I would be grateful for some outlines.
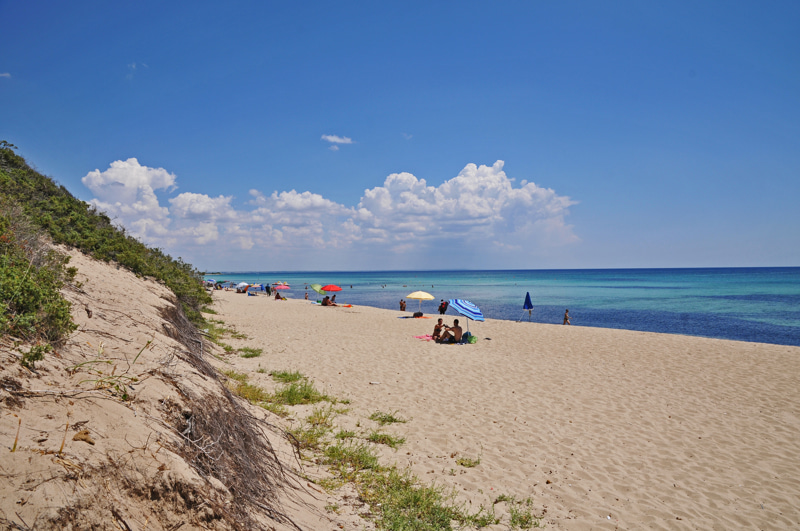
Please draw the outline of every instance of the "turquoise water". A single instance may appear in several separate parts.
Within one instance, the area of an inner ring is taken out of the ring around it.
[[[526,292],[530,292],[534,306],[532,321],[544,323],[561,323],[565,309],[569,308],[573,325],[670,333],[800,346],[800,268],[710,268],[704,269],[560,270],[344,272],[242,272],[207,275],[217,280],[256,282],[288,281],[292,289],[284,292],[288,297],[303,298],[307,283],[337,284],[344,289],[336,296],[338,302],[392,309],[399,309],[398,302],[413,291],[422,290],[434,295],[435,301],[422,301],[421,308],[425,314],[435,314],[440,299],[463,298],[475,303],[487,318],[516,320],[529,318],[522,308]],[[409,299],[407,309],[416,311],[419,302]],[[309,297],[317,299],[317,294],[309,290]]]

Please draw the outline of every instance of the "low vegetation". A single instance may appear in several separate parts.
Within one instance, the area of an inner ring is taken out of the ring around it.
[[[378,431],[373,431],[367,436],[366,440],[373,443],[386,445],[393,449],[396,449],[405,442],[406,439],[402,437],[393,436],[389,434]]]
[[[379,411],[377,411],[368,417],[374,421],[379,423],[382,426],[389,424],[396,423],[404,423],[408,421],[400,417],[394,415],[398,412],[392,413],[386,413]]]
[[[507,495],[500,495],[494,502],[495,505],[499,503],[506,503],[509,511],[509,525],[511,529],[524,529],[539,528],[543,527],[541,520],[533,514],[533,503],[530,497],[520,501],[516,497]]]
[[[462,457],[457,459],[456,460],[456,464],[466,468],[471,468],[475,467],[479,465],[481,461],[480,457],[474,459],[466,457]]]
[[[241,357],[246,358],[252,358],[261,356],[263,351],[261,349],[246,347],[237,349]]]
[[[76,328],[70,316],[70,305],[59,292],[65,284],[73,280],[76,270],[67,266],[69,258],[53,250],[47,245],[42,231],[32,224],[19,206],[9,204],[0,194],[0,296],[0,336],[11,336],[34,345],[22,360],[31,369],[34,363],[42,358],[51,343],[58,343]]]
[[[284,383],[288,383],[297,382],[306,378],[303,374],[297,371],[287,371],[284,370],[280,371],[273,371],[269,373],[272,378],[276,381]]]

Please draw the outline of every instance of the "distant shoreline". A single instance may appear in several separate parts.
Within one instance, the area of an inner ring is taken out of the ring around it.
[[[202,274],[206,276],[211,275],[245,275],[254,274],[258,275],[303,274],[353,274],[408,273],[412,274],[427,273],[443,273],[458,272],[473,273],[488,272],[493,273],[512,272],[599,272],[622,271],[697,271],[720,270],[766,270],[785,269],[789,270],[796,269],[800,270],[800,266],[710,266],[708,267],[662,267],[658,268],[648,267],[638,268],[634,267],[626,268],[572,268],[550,269],[438,269],[416,270],[291,270],[260,271],[256,270],[228,271],[222,271]]]
[[[440,300],[459,298],[469,300],[480,307],[485,317],[509,321],[528,320],[544,324],[562,324],[565,309],[569,308],[573,325],[613,329],[622,329],[773,344],[800,346],[800,268],[783,267],[777,268],[614,269],[606,270],[547,270],[344,272],[245,272],[214,275],[213,279],[263,283],[288,282],[292,288],[283,293],[290,298],[304,298],[306,285],[313,283],[342,285],[337,301],[398,311],[400,301],[413,291],[426,291],[434,297],[433,301],[422,302],[421,309],[425,314],[435,314]],[[522,308],[526,293],[530,293],[534,308],[530,316]],[[420,306],[414,301],[406,308],[410,310]],[[311,298],[317,294],[308,289]]]

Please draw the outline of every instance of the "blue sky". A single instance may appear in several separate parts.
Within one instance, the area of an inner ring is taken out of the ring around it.
[[[281,2],[0,2],[0,138],[12,142],[33,165],[109,215],[143,240],[207,270],[685,267],[800,266],[800,3],[794,2]]]

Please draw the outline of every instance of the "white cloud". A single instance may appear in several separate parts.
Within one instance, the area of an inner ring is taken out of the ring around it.
[[[381,186],[365,190],[355,207],[348,207],[309,191],[275,191],[268,195],[252,188],[247,206],[235,207],[233,197],[184,192],[168,199],[169,207],[160,205],[154,190],[174,191],[177,177],[162,168],[147,168],[133,158],[115,162],[105,171],[94,170],[82,179],[96,197],[91,204],[117,218],[120,223],[149,244],[173,248],[221,268],[231,255],[252,263],[249,267],[320,268],[459,267],[467,260],[476,267],[509,267],[508,257],[522,259],[550,249],[579,241],[565,220],[574,201],[524,179],[517,188],[503,170],[503,160],[490,166],[469,164],[456,176],[435,187],[407,172],[388,175]]]
[[[90,189],[96,197],[90,203],[98,209],[108,213],[113,218],[117,218],[118,222],[139,236],[156,235],[163,234],[165,226],[169,224],[169,209],[160,206],[154,190],[163,190],[172,191],[175,187],[176,177],[163,168],[151,168],[140,165],[136,158],[130,158],[125,161],[115,161],[104,171],[94,170],[82,178],[82,183]]]
[[[353,144],[353,140],[348,137],[342,137],[335,135],[321,135],[321,139],[328,142],[336,144]]]
[[[171,213],[180,218],[193,219],[201,221],[218,220],[235,220],[237,216],[236,212],[230,205],[233,196],[226,197],[221,195],[215,198],[212,198],[205,194],[187,193],[181,193],[177,197],[169,199],[169,202],[172,206]]]
[[[368,230],[376,241],[401,243],[412,240],[419,245],[439,245],[461,243],[465,245],[489,245],[508,248],[521,248],[527,245],[546,243],[556,245],[577,241],[570,227],[564,223],[564,217],[575,202],[567,197],[557,195],[553,190],[541,188],[530,182],[517,189],[503,171],[504,161],[497,161],[492,167],[469,164],[454,178],[434,187],[408,173],[393,174],[387,177],[383,186],[366,190],[358,206],[358,219],[363,230]]]
[[[0,73],[0,78],[11,78],[11,74],[9,73]]]

